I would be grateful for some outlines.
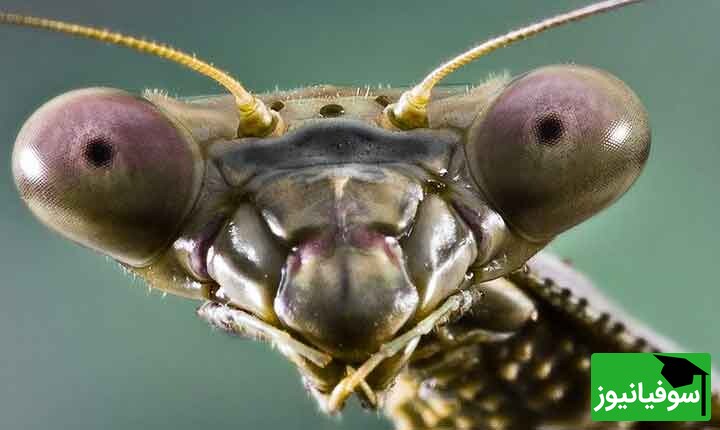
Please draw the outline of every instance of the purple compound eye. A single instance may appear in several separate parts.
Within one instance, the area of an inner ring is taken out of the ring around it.
[[[545,241],[581,222],[606,207],[622,195],[638,177],[648,157],[650,148],[650,131],[646,112],[635,94],[620,80],[603,71],[587,67],[566,65],[540,68],[512,81],[474,122],[469,133],[466,150],[472,174],[490,201],[515,230],[531,240]]]
[[[20,194],[34,214],[49,227],[72,240],[133,266],[143,266],[168,245],[194,203],[200,186],[203,164],[195,143],[150,102],[119,90],[98,88],[70,91],[48,102],[32,115],[18,135],[13,152],[13,174]]]

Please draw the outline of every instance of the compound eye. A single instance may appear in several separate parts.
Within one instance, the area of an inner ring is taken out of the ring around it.
[[[620,80],[605,72],[588,67],[560,65],[541,68],[515,79],[473,123],[469,132],[466,150],[472,174],[490,201],[512,228],[530,240],[545,241],[583,221],[618,199],[635,181],[648,157],[650,146],[650,131],[646,112],[635,94]]]
[[[72,240],[101,252],[132,266],[144,265],[167,245],[193,203],[201,180],[202,165],[196,145],[162,112],[146,100],[122,91],[104,88],[93,88],[66,93],[48,102],[32,115],[19,133],[13,152],[13,173],[20,194],[34,214],[49,227]]]

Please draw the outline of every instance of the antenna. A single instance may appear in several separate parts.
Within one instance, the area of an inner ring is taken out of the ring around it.
[[[484,55],[515,42],[529,38],[546,30],[601,13],[642,1],[643,0],[606,0],[552,17],[488,40],[459,55],[435,69],[422,80],[418,85],[403,93],[397,103],[386,106],[381,123],[387,127],[406,130],[428,126],[427,109],[433,87],[443,79],[458,69]]]
[[[228,90],[235,98],[239,119],[238,136],[255,136],[260,137],[280,132],[280,116],[268,109],[262,101],[256,98],[249,92],[235,79],[227,73],[196,57],[166,45],[133,37],[103,29],[43,18],[7,13],[0,11],[0,24],[6,24],[43,29],[77,36],[126,47],[143,53],[152,55],[169,60],[195,71],[212,79]]]

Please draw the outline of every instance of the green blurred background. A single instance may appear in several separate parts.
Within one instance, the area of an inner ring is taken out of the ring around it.
[[[12,143],[22,122],[44,101],[67,90],[89,86],[110,86],[135,91],[151,86],[184,96],[219,92],[213,83],[169,63],[118,48],[37,31],[0,27],[0,143],[3,155],[0,171],[0,286],[0,429],[194,429],[238,428],[389,429],[390,424],[353,406],[341,419],[326,419],[305,393],[292,366],[264,345],[233,339],[212,331],[192,313],[197,303],[149,292],[104,258],[56,237],[33,220],[16,195],[9,168]],[[647,105],[653,128],[653,150],[648,168],[633,189],[616,206],[558,239],[552,247],[592,276],[604,290],[640,318],[695,351],[707,351],[720,358],[720,341],[715,306],[720,300],[716,272],[720,238],[717,186],[720,181],[719,95],[717,83],[720,1],[655,1],[559,29],[494,54],[452,76],[450,82],[475,82],[491,72],[506,69],[516,74],[549,63],[578,62],[610,70],[628,83]],[[421,2],[414,0],[348,2],[240,1],[205,2],[180,0],[162,3],[136,0],[108,3],[94,1],[4,0],[0,8],[104,26],[168,42],[202,56],[235,73],[250,88],[258,91],[320,83],[401,85],[413,82],[439,62],[488,36],[582,4],[587,1],[490,1]]]

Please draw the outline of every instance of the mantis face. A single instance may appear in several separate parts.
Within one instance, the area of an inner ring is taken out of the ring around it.
[[[239,130],[230,99],[186,103],[159,97],[139,97],[111,90],[120,99],[115,106],[100,89],[66,95],[46,106],[27,123],[16,144],[15,177],[24,198],[41,220],[71,239],[110,255],[159,288],[239,308],[334,359],[327,373],[301,368],[321,394],[337,384],[346,365],[358,365],[391,339],[411,329],[464,284],[466,275],[482,281],[508,274],[559,233],[590,216],[620,196],[636,178],[648,154],[649,136],[644,110],[632,93],[614,78],[590,68],[562,67],[537,70],[511,81],[495,82],[470,92],[429,99],[427,125],[420,130],[383,129],[378,92],[364,100],[345,93],[329,101],[326,96],[275,94],[258,97],[267,105],[282,101],[283,135],[254,137],[229,134]],[[363,158],[361,154],[376,151],[380,142],[417,147],[400,158],[389,156]],[[59,176],[60,180],[32,182],[32,163],[46,166],[41,177]],[[74,139],[89,130],[112,130],[112,138]],[[321,112],[330,104],[344,107],[343,118],[330,119]],[[54,190],[55,184],[73,183],[94,192],[73,194],[71,187]],[[354,143],[355,153],[336,149],[339,135]],[[90,119],[73,114],[98,101]],[[307,149],[307,142],[317,142],[324,158]],[[382,388],[387,379],[370,380],[371,389]],[[163,153],[173,160],[156,170]],[[386,95],[391,102],[401,102],[400,93]],[[433,255],[445,242],[448,255]],[[55,216],[61,209],[71,209],[71,216]],[[59,146],[66,158],[52,155]],[[63,121],[53,120],[62,113],[70,116]],[[132,119],[123,123],[124,108]],[[118,202],[117,207],[97,203]],[[52,149],[41,149],[45,141]]]
[[[649,153],[650,135],[645,111],[635,95],[618,79],[594,69],[575,66],[556,66],[540,69],[502,84],[489,99],[475,92],[443,98],[444,106],[429,119],[435,124],[444,116],[465,115],[471,119],[465,129],[455,130],[442,124],[420,131],[385,131],[361,118],[379,114],[377,103],[367,98],[352,101],[354,110],[341,119],[304,118],[310,110],[289,98],[284,99],[288,132],[282,137],[227,140],[220,136],[200,137],[201,130],[214,127],[207,119],[224,112],[208,102],[201,107],[156,97],[153,102],[117,90],[91,89],[72,92],[49,102],[30,118],[19,134],[13,156],[13,169],[20,194],[40,220],[69,239],[97,250],[146,276],[149,282],[190,289],[200,283],[207,298],[223,300],[261,317],[264,321],[299,334],[305,340],[349,364],[362,361],[406,327],[433,312],[442,301],[469,282],[486,282],[515,270],[551,238],[591,216],[618,198],[635,181]],[[466,104],[475,97],[477,106],[470,115],[455,107],[461,99]],[[445,189],[437,192],[428,187],[432,180]],[[178,270],[187,285],[178,282]]]

